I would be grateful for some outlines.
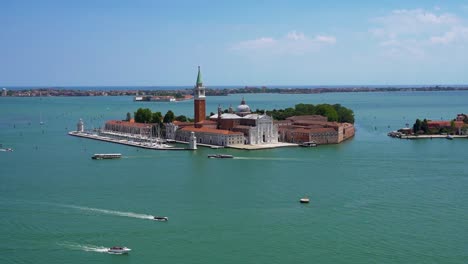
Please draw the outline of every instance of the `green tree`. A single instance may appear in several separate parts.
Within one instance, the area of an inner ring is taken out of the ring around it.
[[[427,119],[424,119],[422,123],[421,124],[421,131],[422,129],[425,134],[426,134],[430,131],[429,130]]]
[[[169,123],[174,122],[172,121],[176,118],[175,117],[174,113],[170,110],[168,110],[164,117],[163,122],[164,123]]]
[[[178,116],[174,119],[181,122],[187,122],[187,120],[188,120],[186,116],[182,115]]]
[[[161,112],[156,112],[152,114],[151,122],[153,123],[162,124],[162,119],[163,121],[162,114]]]
[[[338,121],[341,122],[354,123],[354,113],[352,110],[342,106],[340,104],[336,104],[332,106],[337,111],[338,117]]]
[[[420,119],[416,119],[416,120],[413,126],[413,131],[414,133],[418,133],[419,130],[420,132],[422,124]]]
[[[316,105],[316,109],[315,113],[319,115],[326,116],[330,122],[337,121],[338,121],[338,114],[334,108],[330,105],[326,104]]]
[[[131,119],[131,114],[129,111],[126,116],[126,121],[130,121]]]
[[[152,119],[152,114],[151,110],[147,108],[143,109],[144,108],[140,108],[134,113],[135,121],[135,122],[140,123],[151,123]]]
[[[451,131],[451,133],[455,133],[456,131],[455,121],[453,119],[450,123]]]

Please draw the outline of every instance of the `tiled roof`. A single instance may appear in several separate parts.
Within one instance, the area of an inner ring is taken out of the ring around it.
[[[295,128],[290,130],[291,132],[302,133],[317,133],[332,132],[336,132],[336,130],[332,128]]]
[[[229,113],[223,113],[221,116],[222,119],[240,119],[243,118],[235,114]],[[218,118],[218,114],[217,114],[210,116],[210,119],[216,119]]]
[[[145,127],[149,127],[153,125],[154,124],[142,123],[137,123],[125,121],[115,120],[110,120],[105,123],[107,124],[118,125],[130,127],[138,127],[140,128]]]
[[[198,128],[191,126],[189,127],[185,127],[179,130],[184,131],[198,132],[205,133],[217,134],[230,135],[243,135],[243,133],[239,132],[233,132],[228,130],[224,130],[212,128],[204,127]]]
[[[451,121],[443,121],[445,120],[438,121],[434,121],[428,120],[427,122],[428,126],[432,127],[436,126],[441,127],[450,127],[451,125]],[[464,123],[463,121],[454,121],[454,124],[456,128],[460,128],[463,127]]]

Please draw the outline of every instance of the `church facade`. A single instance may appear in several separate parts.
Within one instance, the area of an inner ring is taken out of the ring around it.
[[[265,114],[252,114],[250,108],[243,98],[235,113],[231,106],[227,113],[223,113],[221,107],[218,107],[218,113],[209,117],[209,120],[205,120],[206,112],[206,105],[205,88],[202,83],[200,67],[198,67],[198,72],[196,84],[194,87],[194,123],[178,122],[174,122],[166,125],[166,138],[187,142],[190,137],[191,132],[194,132],[198,143],[223,146],[248,144],[251,145],[278,143],[278,128],[271,117]]]

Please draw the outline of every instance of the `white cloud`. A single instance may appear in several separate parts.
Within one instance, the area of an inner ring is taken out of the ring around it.
[[[251,40],[243,41],[238,43],[232,47],[235,50],[240,50],[257,49],[261,49],[266,48],[275,44],[276,40],[272,38],[264,37],[260,37],[262,38]]]
[[[332,36],[323,36],[319,35],[315,37],[315,41],[328,44],[335,44],[336,42],[336,38]]]
[[[438,36],[434,36],[430,38],[431,43],[436,44],[449,44],[458,41],[467,41],[468,39],[468,27],[456,27],[451,30],[447,32],[446,32],[442,35]]]
[[[463,20],[454,14],[446,13],[439,13],[440,8],[436,7],[434,12],[419,9],[407,10],[408,9],[394,10],[388,15],[372,19],[378,26],[369,30],[370,33],[379,40],[379,46],[383,48],[385,53],[396,55],[396,54],[405,55],[415,55],[422,58],[425,54],[425,49],[431,45],[437,45],[454,43],[457,41],[468,41],[468,27],[463,25]]]
[[[306,36],[304,33],[293,30],[289,32],[281,38],[274,39],[270,37],[266,37],[250,40],[242,41],[231,46],[231,50],[240,51],[259,51],[280,54],[302,54],[319,50],[323,46],[332,45],[336,43],[336,38],[333,36],[318,35],[312,38]]]
[[[300,32],[299,33],[294,30],[294,31],[289,32],[286,36],[287,39],[298,40],[304,40],[306,38],[304,34]]]

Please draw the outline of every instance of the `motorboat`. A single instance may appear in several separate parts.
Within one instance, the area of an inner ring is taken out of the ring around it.
[[[453,140],[453,136],[449,135],[448,136],[447,134],[446,139],[451,140]]]
[[[227,158],[234,158],[234,156],[233,155],[223,154],[210,154],[209,153],[208,158],[218,158],[222,159]]]
[[[300,203],[309,203],[310,202],[309,198],[305,197],[300,199]]]
[[[109,154],[94,154],[92,157],[92,159],[97,159],[95,160],[104,159],[116,159],[121,158],[122,154],[118,153],[111,153]]]
[[[114,246],[108,249],[109,254],[110,253],[117,254],[128,254],[131,250],[130,248],[118,246]]]
[[[157,221],[161,221],[163,222],[168,221],[168,217],[156,216],[155,217],[154,215],[153,220]]]
[[[1,148],[0,151],[5,152],[11,152],[14,150],[11,148]]]
[[[299,145],[302,147],[315,147],[318,145],[313,141],[309,142],[304,142],[301,144]]]

